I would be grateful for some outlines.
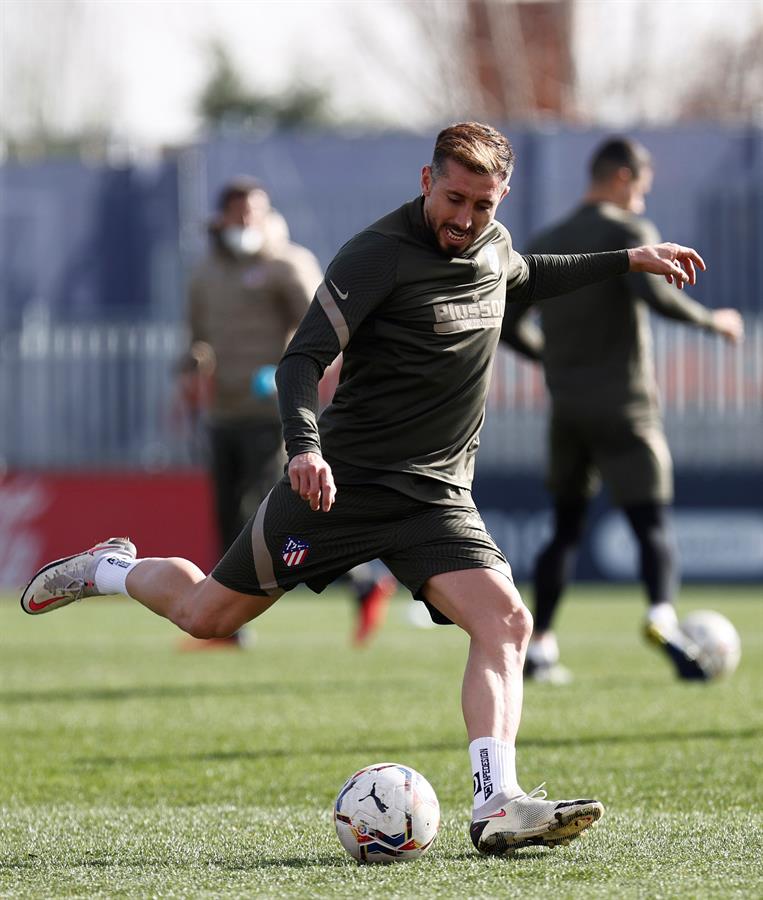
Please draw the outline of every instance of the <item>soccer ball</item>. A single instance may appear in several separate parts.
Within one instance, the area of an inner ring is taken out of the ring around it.
[[[739,635],[734,626],[727,618],[715,611],[693,611],[679,624],[682,631],[698,648],[698,661],[712,678],[732,674],[737,667],[741,656],[741,644]]]
[[[440,823],[439,803],[432,787],[424,777],[410,767],[395,763],[379,763],[364,768],[353,774],[342,787],[335,802],[333,815],[336,831],[341,844],[350,855],[363,862],[395,862],[418,858],[427,851],[435,839]]]

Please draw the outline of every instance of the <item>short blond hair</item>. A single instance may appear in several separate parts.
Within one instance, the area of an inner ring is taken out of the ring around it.
[[[434,178],[442,174],[446,160],[451,159],[477,174],[490,175],[498,175],[504,179],[508,179],[512,172],[515,158],[512,146],[506,137],[491,126],[475,122],[466,122],[452,125],[440,131],[435,144],[431,166]]]

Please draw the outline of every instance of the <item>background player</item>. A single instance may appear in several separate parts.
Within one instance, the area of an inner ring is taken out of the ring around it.
[[[540,327],[529,320],[530,303],[512,304],[506,311],[502,339],[528,358],[542,362],[551,399],[548,485],[554,500],[554,529],[552,537],[537,559],[534,572],[535,626],[526,661],[526,674],[536,679],[565,682],[571,674],[558,664],[559,649],[551,626],[564,590],[573,573],[576,550],[581,539],[589,499],[596,491],[601,474],[614,502],[624,510],[640,549],[640,573],[650,604],[646,625],[647,636],[665,649],[683,677],[704,678],[690,643],[680,633],[673,603],[678,579],[675,549],[668,528],[668,509],[673,497],[672,465],[661,419],[651,348],[649,307],[660,315],[712,331],[735,343],[743,337],[743,323],[735,309],[710,310],[651,274],[631,273],[538,303]],[[660,240],[656,227],[642,216],[654,173],[648,150],[633,140],[612,137],[597,147],[590,164],[590,186],[579,208],[530,242],[531,253],[578,253],[636,246]]]

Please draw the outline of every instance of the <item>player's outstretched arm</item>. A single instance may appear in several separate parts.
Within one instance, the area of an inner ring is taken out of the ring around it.
[[[669,283],[675,283],[680,290],[685,284],[694,285],[696,281],[696,267],[704,271],[706,267],[702,257],[692,248],[669,242],[657,244],[637,247],[628,250],[629,265],[631,271],[641,271],[664,276]]]
[[[289,463],[288,472],[292,489],[304,500],[308,502],[313,511],[321,510],[327,512],[332,508],[336,494],[336,489],[330,465],[316,452],[307,452],[294,456]]]

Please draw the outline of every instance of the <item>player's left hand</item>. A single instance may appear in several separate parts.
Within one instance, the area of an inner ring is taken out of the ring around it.
[[[636,247],[628,250],[631,271],[642,271],[664,276],[669,283],[675,283],[680,290],[685,284],[694,285],[696,281],[696,266],[704,272],[706,268],[703,258],[692,248],[668,242],[659,244]]]

